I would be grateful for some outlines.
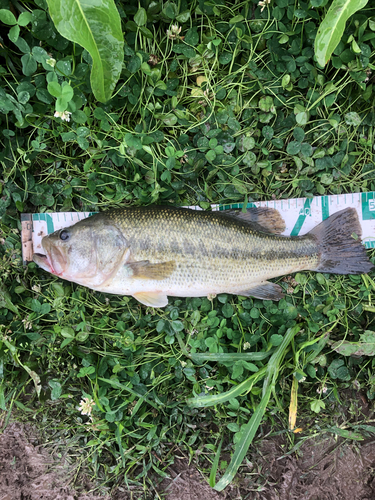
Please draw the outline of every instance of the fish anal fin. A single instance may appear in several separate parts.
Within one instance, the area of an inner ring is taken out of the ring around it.
[[[171,261],[160,263],[153,264],[146,260],[147,261],[129,262],[125,265],[130,268],[132,272],[132,277],[135,278],[145,279],[162,280],[167,278],[171,275],[174,270],[176,266],[175,261]]]
[[[168,304],[168,300],[167,295],[162,292],[139,292],[133,294],[133,297],[143,304],[147,306],[154,307],[164,307]]]
[[[222,214],[232,216],[247,222],[256,230],[273,234],[281,234],[285,229],[285,222],[280,214],[276,209],[267,207],[250,207],[244,212],[237,210],[227,210],[220,212]]]
[[[282,289],[280,285],[270,282],[264,281],[246,290],[236,292],[238,295],[249,296],[265,300],[272,300],[277,301],[283,298],[284,294]]]

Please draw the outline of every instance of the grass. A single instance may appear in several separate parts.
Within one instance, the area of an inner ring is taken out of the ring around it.
[[[20,213],[77,210],[96,211],[133,204],[199,205],[206,210],[213,203],[230,203],[375,190],[373,154],[374,98],[371,76],[375,34],[367,21],[374,10],[360,11],[349,22],[333,63],[322,69],[314,60],[313,41],[325,7],[310,9],[303,3],[295,16],[293,2],[278,0],[262,13],[255,2],[215,6],[194,1],[180,4],[180,23],[165,14],[168,3],[159,11],[147,6],[152,40],[132,25],[138,2],[118,2],[126,39],[125,66],[112,99],[104,105],[94,100],[89,83],[89,59],[85,51],[56,35],[43,4],[19,3],[17,8],[30,11],[34,20],[45,19],[20,29],[30,48],[41,46],[57,60],[56,69],[46,69],[40,62],[33,73],[22,65],[22,49],[10,42],[3,44],[1,73],[2,169],[0,208],[1,223],[0,354],[0,408],[9,415],[13,407],[27,415],[31,409],[45,415],[45,422],[59,420],[58,429],[84,450],[93,475],[103,482],[125,476],[129,483],[145,481],[151,470],[160,476],[173,458],[173,445],[183,448],[190,458],[202,456],[224,475],[217,451],[224,435],[221,451],[231,453],[252,434],[248,422],[261,421],[276,431],[286,431],[291,394],[298,395],[297,426],[304,414],[321,422],[319,430],[304,428],[302,435],[290,433],[291,447],[314,432],[341,428],[341,412],[333,417],[332,408],[339,408],[341,391],[358,386],[371,402],[375,395],[372,356],[346,357],[332,348],[334,341],[359,342],[364,331],[374,331],[374,282],[369,277],[298,273],[293,282],[278,281],[290,293],[278,303],[223,294],[214,299],[172,299],[165,310],[145,308],[128,297],[108,296],[59,280],[30,264],[24,269],[21,264]],[[54,116],[55,99],[48,91],[46,77],[53,71],[73,88],[77,111],[68,123]],[[90,415],[80,413],[79,404],[85,398],[96,403]],[[173,23],[182,27],[180,38],[170,39],[167,33]],[[361,54],[353,53],[348,39],[352,35],[358,40]],[[270,360],[279,359],[269,383]],[[284,346],[288,332],[297,334]],[[206,461],[201,467],[210,475]]]

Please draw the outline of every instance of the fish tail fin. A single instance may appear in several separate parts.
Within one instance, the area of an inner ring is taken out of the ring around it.
[[[362,232],[357,213],[356,208],[347,208],[332,215],[317,226],[309,233],[317,239],[318,246],[321,253],[321,258],[318,266],[313,270],[322,272],[340,274],[358,274],[367,273],[374,267],[368,257],[364,246],[361,242],[361,236]]]

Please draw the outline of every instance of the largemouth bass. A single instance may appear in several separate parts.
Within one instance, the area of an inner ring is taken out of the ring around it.
[[[282,289],[279,285],[266,280],[283,275],[305,270],[342,274],[357,274],[369,272],[373,267],[360,240],[361,230],[356,210],[348,208],[334,214],[303,236],[289,237],[279,235],[284,229],[283,221],[277,211],[272,209],[250,209],[246,212],[206,212],[180,208],[158,207],[153,206],[118,209],[96,214],[73,225],[44,237],[41,243],[46,255],[34,254],[33,259],[41,268],[64,279],[72,281],[98,291],[132,296],[147,306],[162,307],[167,305],[169,296],[189,297],[206,296],[210,294],[226,293],[265,299],[280,300],[283,296]]]

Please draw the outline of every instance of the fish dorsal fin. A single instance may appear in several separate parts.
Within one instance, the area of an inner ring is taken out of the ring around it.
[[[139,292],[134,294],[133,293],[133,297],[143,304],[147,306],[154,307],[164,307],[168,304],[168,300],[167,295],[162,292]]]
[[[175,261],[170,261],[161,263],[153,264],[146,260],[144,261],[130,262],[126,264],[132,271],[133,273],[132,277],[135,278],[145,279],[162,280],[167,278],[171,275],[174,270],[176,266]]]
[[[236,292],[236,294],[246,296],[252,296],[256,298],[267,300],[272,300],[277,301],[283,298],[284,294],[282,289],[280,285],[271,282],[265,281],[245,290]]]
[[[238,210],[227,210],[220,212],[220,214],[232,216],[247,222],[252,225],[255,230],[256,230],[273,234],[281,234],[285,229],[285,222],[278,211],[276,209],[265,207],[251,207],[245,212]]]

